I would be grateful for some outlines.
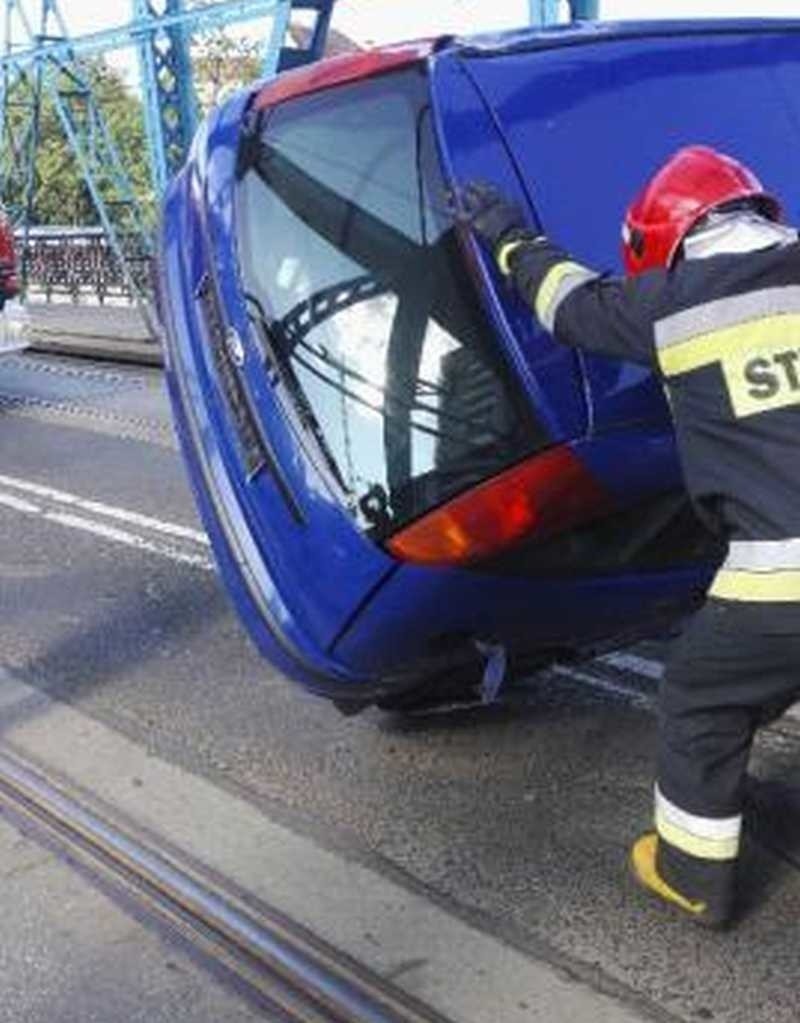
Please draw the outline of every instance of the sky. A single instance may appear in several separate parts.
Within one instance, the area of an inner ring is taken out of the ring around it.
[[[338,0],[334,22],[343,30],[360,37],[381,41],[432,33],[439,29],[462,33],[517,25],[526,22],[529,8],[528,0]],[[607,19],[709,16],[792,16],[800,13],[797,0],[601,0],[600,15]],[[130,18],[131,0],[61,0],[60,6],[71,32],[76,34],[126,22]],[[24,0],[24,4],[31,12],[39,7],[39,0]]]
[[[513,27],[527,23],[530,8],[527,0],[397,0],[341,0],[337,16],[340,27],[351,24],[356,32],[373,36],[379,42],[383,33],[395,37],[434,34],[438,31],[455,31],[461,34],[488,29]],[[800,14],[799,0],[683,0],[600,0],[600,16],[605,19],[755,15],[766,16],[794,16]]]
[[[334,18],[334,26],[363,44],[380,43],[450,32],[461,34],[514,27],[528,23],[529,0],[338,0]],[[760,16],[799,16],[800,12],[799,0],[600,0],[600,17],[608,20],[631,18]],[[61,0],[59,5],[71,34],[79,34],[126,23],[130,18],[132,0]],[[121,51],[112,60],[131,76],[136,62],[132,52]],[[30,12],[39,11],[41,0],[23,0],[23,7]],[[256,24],[250,30],[262,31],[262,24]],[[269,27],[265,18],[263,28]]]

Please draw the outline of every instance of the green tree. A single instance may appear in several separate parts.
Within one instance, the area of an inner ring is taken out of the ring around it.
[[[222,29],[217,29],[196,40],[192,47],[192,60],[196,92],[201,111],[205,113],[220,102],[226,95],[259,77],[261,64],[261,42],[255,38],[233,34]]]
[[[99,221],[88,189],[48,89],[44,88],[39,113],[39,142],[36,153],[32,210],[32,222],[42,224],[92,225]],[[121,75],[100,58],[85,64],[85,72],[96,100],[101,109],[135,193],[147,208],[153,205],[141,102],[126,87]],[[30,84],[22,83],[11,94],[7,105],[10,131],[18,139],[24,136],[32,117]],[[21,211],[26,208],[25,167],[17,166],[5,182],[3,201],[11,209]],[[62,76],[58,87],[75,91],[75,83]],[[24,147],[13,155],[17,163],[25,163]],[[112,203],[119,197],[107,193],[103,198]],[[2,144],[12,146],[7,139]]]

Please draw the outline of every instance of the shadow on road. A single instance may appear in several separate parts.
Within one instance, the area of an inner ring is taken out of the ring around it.
[[[208,629],[228,611],[212,575],[182,572],[172,578],[159,577],[157,586],[138,573],[116,573],[113,592],[97,593],[88,601],[79,597],[96,586],[96,572],[92,582],[93,567],[63,574],[76,595],[76,617],[57,622],[47,632],[47,644],[39,650],[34,637],[28,640],[29,656],[13,666],[12,676],[63,701],[71,702],[93,690],[114,685],[117,680],[153,661],[191,645],[192,637]],[[23,607],[45,609],[52,603],[53,576],[45,574],[20,580],[12,587],[16,592],[6,606],[18,609],[23,616]],[[63,609],[63,590],[59,601]],[[4,725],[11,723],[6,715]]]

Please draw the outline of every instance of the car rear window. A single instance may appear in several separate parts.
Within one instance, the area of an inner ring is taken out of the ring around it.
[[[237,202],[241,270],[251,312],[265,347],[265,355],[295,406],[304,433],[361,525],[384,536],[451,496],[507,467],[545,442],[506,365],[464,267],[446,201],[432,127],[424,73],[414,69],[288,101],[267,116],[244,167]]]

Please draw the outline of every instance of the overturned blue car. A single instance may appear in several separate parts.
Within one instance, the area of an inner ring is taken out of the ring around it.
[[[646,368],[565,349],[541,329],[467,230],[452,219],[448,194],[473,178],[491,181],[519,202],[528,219],[591,266],[619,270],[619,227],[626,204],[653,170],[680,145],[704,143],[739,156],[793,212],[800,190],[795,154],[800,138],[800,21],[748,21],[597,24],[414,44],[339,57],[259,84],[229,100],[207,120],[166,199],[161,242],[160,297],[171,400],[190,479],[228,592],[263,656],[291,678],[349,711],[371,704],[401,708],[465,694],[482,680],[486,658],[513,674],[556,660],[577,657],[662,630],[701,600],[718,559],[718,548],[692,512],[684,491],[664,394]]]

